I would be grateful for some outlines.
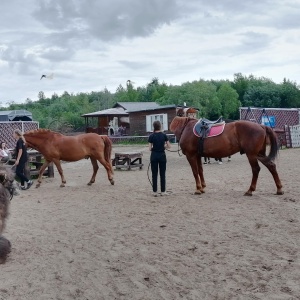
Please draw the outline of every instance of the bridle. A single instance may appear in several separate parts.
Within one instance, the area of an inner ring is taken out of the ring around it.
[[[175,151],[170,150],[166,149],[167,151],[172,152],[178,152],[178,155],[181,156],[183,155],[179,153],[181,152],[179,151],[182,151],[182,149],[180,149],[180,147],[179,143],[184,130],[188,123],[191,119],[192,118],[187,117],[185,121],[179,136],[178,141],[178,149]]]
[[[179,137],[178,142],[178,144],[180,140],[182,135],[183,131],[187,125],[187,123],[192,119],[188,117],[187,117],[184,124]]]

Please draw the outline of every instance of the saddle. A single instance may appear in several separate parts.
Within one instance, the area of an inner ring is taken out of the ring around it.
[[[193,132],[196,136],[202,138],[202,139],[219,135],[223,132],[225,126],[225,122],[221,116],[220,118],[214,121],[209,120],[204,118],[201,119],[194,125]]]

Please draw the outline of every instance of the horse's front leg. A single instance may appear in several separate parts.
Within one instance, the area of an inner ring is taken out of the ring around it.
[[[93,173],[89,183],[88,184],[88,185],[92,185],[95,181],[96,175],[98,171],[99,167],[97,161],[94,157],[90,157],[91,162],[93,167]]]
[[[257,158],[252,156],[248,156],[248,160],[251,166],[252,170],[252,179],[251,184],[248,190],[244,195],[247,196],[252,196],[252,192],[256,190],[256,186],[258,177],[260,171],[260,167],[258,163]]]
[[[66,182],[63,172],[60,161],[59,159],[53,159],[54,164],[55,164],[58,171],[61,177],[61,183],[60,187],[65,187]]]
[[[197,159],[197,154],[196,154],[192,156],[186,156],[192,169],[193,174],[195,179],[196,185],[196,189],[195,194],[202,194],[200,193],[204,192],[201,182],[199,174]],[[203,174],[202,175],[203,177]]]
[[[52,161],[48,161],[46,160],[43,165],[42,165],[40,169],[39,174],[37,181],[36,188],[39,188],[42,182],[42,177],[44,172],[50,163]]]

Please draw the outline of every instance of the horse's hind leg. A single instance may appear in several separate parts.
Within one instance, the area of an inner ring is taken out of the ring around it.
[[[258,177],[260,171],[260,167],[257,160],[256,156],[250,156],[246,155],[248,156],[248,160],[251,166],[252,170],[252,179],[251,184],[249,190],[243,195],[248,196],[252,196],[252,192],[256,190],[256,186]]]
[[[108,178],[111,184],[114,185],[113,170],[111,161],[109,161],[105,160],[105,158],[101,156],[98,160],[99,160],[99,161],[104,167],[106,169]]]
[[[268,159],[267,158],[267,157],[262,158],[258,157],[258,160],[265,165],[272,175],[276,185],[277,189],[277,195],[283,195],[284,193],[282,190],[282,185],[281,181],[277,172],[276,165],[274,162]]]
[[[97,161],[94,157],[90,157],[91,162],[93,167],[93,173],[91,178],[88,184],[88,185],[92,185],[95,181],[96,175],[98,171],[99,167],[97,163]]]

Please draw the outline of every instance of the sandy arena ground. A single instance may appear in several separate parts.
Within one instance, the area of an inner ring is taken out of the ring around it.
[[[223,164],[204,165],[207,186],[205,195],[194,195],[195,184],[190,167],[185,157],[172,152],[167,152],[167,189],[171,194],[166,197],[153,197],[147,174],[150,154],[145,146],[129,147],[114,146],[114,152],[143,151],[144,169],[115,171],[115,186],[110,185],[103,167],[100,168],[94,185],[87,186],[92,170],[89,160],[62,164],[68,184],[65,188],[60,188],[60,177],[55,169],[55,179],[45,179],[39,190],[34,187],[11,200],[10,214],[4,234],[12,243],[12,251],[6,263],[0,266],[0,300],[18,300],[117,299],[135,300],[178,299],[252,299],[289,300],[300,299],[300,217],[300,187],[299,183],[300,149],[280,150],[277,166],[286,193],[282,196],[275,195],[276,188],[271,174],[262,166],[257,188],[252,197],[242,196],[250,185],[251,171],[246,157],[239,154],[234,155],[229,163],[225,158]],[[177,145],[172,145],[172,150],[177,150]]]

